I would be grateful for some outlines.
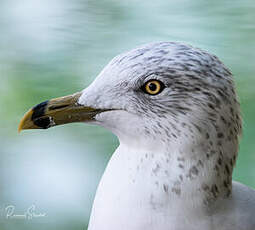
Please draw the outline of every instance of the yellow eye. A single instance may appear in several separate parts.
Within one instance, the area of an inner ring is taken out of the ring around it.
[[[150,80],[148,81],[144,84],[142,88],[145,93],[152,95],[156,95],[160,93],[165,88],[164,84],[160,81],[156,80]]]

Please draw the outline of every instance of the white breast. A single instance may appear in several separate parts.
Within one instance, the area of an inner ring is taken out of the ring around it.
[[[112,157],[101,180],[97,191],[89,224],[89,230],[144,230],[213,230],[228,230],[230,226],[234,230],[251,230],[254,225],[251,220],[250,211],[254,214],[255,208],[255,204],[249,202],[254,198],[249,198],[254,192],[242,185],[234,184],[233,198],[218,201],[213,209],[208,212],[204,209],[192,209],[192,202],[196,202],[191,197],[177,196],[176,191],[172,191],[170,186],[164,188],[164,184],[171,184],[174,179],[171,175],[171,157],[168,161],[168,165],[162,165],[167,162],[164,154],[157,153],[157,154],[146,151],[134,152],[133,149],[121,144]],[[176,175],[177,169],[172,164],[173,170]],[[246,219],[249,224],[244,223]],[[168,173],[165,172],[168,167]]]
[[[89,225],[89,230],[110,230],[108,229],[137,230],[143,229],[152,230],[169,230],[171,225],[175,230],[177,226],[190,226],[190,221],[194,221],[193,212],[189,211],[192,215],[183,222],[182,215],[187,211],[182,208],[187,200],[184,200],[176,194],[168,184],[173,180],[171,170],[175,171],[175,175],[178,170],[177,168],[171,168],[171,161],[170,156],[166,156],[162,154],[158,153],[157,154],[145,151],[135,152],[130,148],[121,144],[114,154],[109,163],[99,185],[94,203]],[[196,213],[197,218],[202,214]]]

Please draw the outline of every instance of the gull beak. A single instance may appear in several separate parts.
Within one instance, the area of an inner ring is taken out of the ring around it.
[[[74,94],[49,100],[41,103],[37,105],[28,111],[24,116],[20,122],[18,129],[19,132],[26,129],[47,129],[54,126],[75,122],[88,122],[94,120],[95,115],[106,110],[97,109],[89,107],[84,106],[79,104],[78,101],[82,93],[80,92]]]

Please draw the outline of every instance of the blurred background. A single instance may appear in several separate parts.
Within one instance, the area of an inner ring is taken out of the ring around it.
[[[243,114],[244,130],[239,156],[234,174],[234,179],[255,188],[255,143],[254,139],[255,125],[255,0],[236,1],[226,0],[205,1],[173,0],[141,1],[96,0],[92,1],[78,0],[25,0],[21,1],[9,0],[1,0],[0,15],[0,230],[41,229],[82,230],[86,229],[97,184],[112,153],[118,144],[117,138],[103,128],[81,124],[69,124],[44,131],[36,130],[17,134],[17,127],[21,117],[32,106],[47,99],[73,93],[82,89],[89,85],[105,65],[117,54],[148,42],[159,41],[182,41],[207,50],[215,54],[231,69],[234,74]],[[6,219],[8,205],[14,205],[16,214],[22,214],[34,204],[36,213],[47,214],[30,220],[22,218]]]

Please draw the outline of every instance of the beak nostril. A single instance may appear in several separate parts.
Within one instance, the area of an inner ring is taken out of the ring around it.
[[[56,106],[52,105],[53,106],[48,107],[48,110],[55,110],[64,108],[70,106],[68,105],[60,105]]]

